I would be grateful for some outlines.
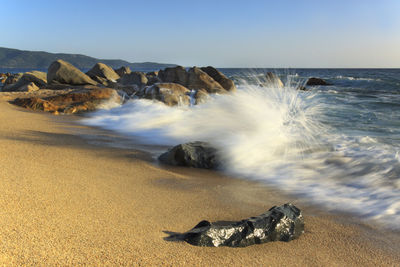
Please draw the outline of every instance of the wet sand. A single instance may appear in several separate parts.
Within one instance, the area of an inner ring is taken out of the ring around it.
[[[75,125],[77,116],[55,116],[43,113],[33,113],[5,102],[16,95],[0,93],[0,250],[0,264],[11,265],[114,265],[233,266],[393,266],[400,262],[400,234],[364,224],[346,215],[330,214],[307,204],[301,199],[283,195],[273,189],[251,182],[231,178],[213,171],[156,166],[147,153],[136,150],[94,145],[75,134],[80,129],[95,134],[97,130]],[[297,240],[289,242],[275,242],[243,248],[210,248],[196,247],[183,242],[169,242],[163,239],[168,236],[164,231],[181,232],[189,230],[201,220],[238,220],[263,213],[272,206],[290,201],[301,208],[305,217],[305,233]]]

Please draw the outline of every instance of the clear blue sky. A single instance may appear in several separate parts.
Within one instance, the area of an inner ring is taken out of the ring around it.
[[[212,0],[196,1],[184,0],[180,1],[168,0],[151,1],[53,0],[46,1],[40,0],[0,0],[1,13],[0,18],[1,31],[0,36],[0,46],[28,50],[37,50],[53,52],[78,53],[106,59],[118,58],[134,62],[151,61],[180,64],[185,66],[200,65],[213,65],[219,67],[400,67],[400,0],[273,0],[248,0],[238,1]]]

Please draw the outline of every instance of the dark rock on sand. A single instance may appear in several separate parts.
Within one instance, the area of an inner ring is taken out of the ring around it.
[[[108,85],[107,82],[110,81],[115,83],[120,77],[112,68],[105,64],[101,63],[96,63],[86,74],[91,78],[96,81],[105,85]]]
[[[75,67],[66,61],[60,60],[55,61],[49,66],[47,76],[47,80],[49,84],[59,84],[80,85],[96,85],[97,83],[88,76]]]
[[[331,85],[324,80],[319,78],[311,77],[313,78],[309,78],[306,84],[306,85],[310,86],[314,86],[323,85],[321,86],[327,85]]]
[[[258,216],[235,222],[217,222],[211,223],[207,221],[202,221],[191,230],[182,234],[173,233],[165,240],[183,240],[193,245],[199,246],[216,247],[222,246],[237,247],[245,247],[251,245],[264,243],[274,241],[283,241],[287,242],[297,238],[304,232],[304,220],[300,209],[289,203],[278,207],[274,206],[267,212]]]
[[[145,74],[141,72],[131,72],[133,73],[126,74],[121,77],[118,81],[120,84],[127,85],[136,85],[140,88],[144,87],[147,84],[148,80]]]
[[[228,78],[222,73],[213,67],[211,66],[207,66],[209,67],[202,67],[201,70],[208,74],[211,77],[217,82],[226,90],[231,92],[236,91],[236,87],[233,81]]]
[[[132,72],[130,68],[125,66],[121,67],[117,69],[113,70],[121,77],[126,74],[128,74]]]
[[[143,88],[142,97],[149,99],[155,99],[160,101],[164,103],[169,106],[182,105],[190,105],[190,99],[189,95],[190,90],[183,86],[179,84],[173,83],[157,83],[153,85],[144,89]]]
[[[216,149],[212,147],[207,143],[197,141],[199,142],[194,142],[183,144],[178,145],[174,147],[160,156],[159,160],[164,163],[177,166],[183,166],[199,168],[212,169],[216,168],[220,165],[220,161],[218,158]]]
[[[21,106],[35,111],[38,110],[55,113],[55,114],[62,113],[69,114],[95,110],[101,103],[114,97],[119,98],[116,90],[108,88],[102,88],[96,87],[94,88],[87,88],[77,89],[73,91],[54,96],[41,98],[37,97],[19,98],[15,99],[13,103],[19,106]]]

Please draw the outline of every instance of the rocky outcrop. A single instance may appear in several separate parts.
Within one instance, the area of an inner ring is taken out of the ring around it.
[[[162,81],[158,76],[158,72],[148,72],[150,73],[146,73],[146,77],[148,80],[147,85],[152,85],[156,83],[161,83]]]
[[[265,76],[266,80],[266,85],[269,86],[280,88],[283,88],[284,86],[284,85],[280,78],[275,74],[271,72],[267,72]]]
[[[35,83],[31,82],[29,83],[24,85],[20,87],[18,87],[16,91],[23,92],[29,92],[38,91],[40,89]]]
[[[195,101],[194,105],[195,104],[201,104],[206,102],[209,98],[210,97],[208,93],[203,89],[202,89],[195,91],[194,97]]]
[[[7,85],[16,83],[23,75],[23,73],[14,73],[16,74],[11,74],[7,76],[6,80],[4,81],[4,85]]]
[[[36,111],[36,110],[40,110],[57,114],[62,113],[68,114],[77,113],[94,110],[105,101],[114,98],[118,101],[119,97],[116,90],[108,88],[97,88],[84,88],[75,90],[67,93],[49,97],[41,98],[37,97],[19,98],[15,99],[14,104]]]
[[[283,241],[287,242],[297,238],[304,232],[304,219],[300,210],[292,204],[288,203],[278,207],[275,206],[265,213],[258,216],[235,222],[217,222],[211,223],[208,221],[202,221],[189,231],[182,234],[172,233],[166,240],[174,241],[177,240],[183,240],[190,244],[198,246],[215,247],[225,246],[234,247],[244,247],[256,244],[260,244],[273,241]]]
[[[211,77],[217,82],[226,90],[231,92],[236,91],[236,87],[233,81],[228,78],[223,74],[212,66],[207,66],[209,67],[202,67],[201,70],[208,74]]]
[[[49,84],[58,84],[81,85],[96,85],[97,83],[88,76],[75,67],[69,63],[65,61],[61,60],[57,60],[49,66],[47,76],[47,80]]]
[[[6,84],[4,88],[3,87],[3,91],[26,91],[28,87],[27,88],[27,85],[33,83],[34,83],[35,87],[39,87],[42,88],[46,86],[47,85],[47,81],[46,76],[48,75],[44,72],[36,71],[30,71],[32,72],[27,72],[22,74],[22,75],[17,81],[17,82],[10,84]],[[33,86],[29,86],[33,91]]]
[[[144,89],[142,97],[149,99],[155,99],[160,101],[164,103],[169,106],[182,105],[190,105],[190,98],[189,96],[190,90],[183,86],[175,83],[158,83]]]
[[[209,145],[208,143],[197,141],[199,142],[194,142],[183,144],[178,145],[169,150],[161,155],[158,159],[163,163],[178,166],[184,166],[198,168],[213,169],[217,168],[221,164],[220,160],[217,155],[217,150]]]
[[[113,69],[105,64],[101,63],[96,63],[86,74],[92,79],[97,82],[106,85],[107,81],[110,81],[115,83],[120,77]]]
[[[136,85],[140,87],[138,88],[142,88],[147,84],[148,80],[145,74],[141,72],[132,72],[121,77],[118,81],[120,84],[125,85]]]
[[[8,74],[4,73],[0,73],[0,83],[3,83],[4,84],[6,80],[9,76],[11,74],[7,73]]]
[[[320,78],[319,78],[311,77],[313,78],[309,78],[306,84],[306,85],[311,86],[316,86],[323,85],[321,86],[331,85],[328,83],[324,80]]]
[[[126,74],[128,74],[132,72],[130,68],[125,66],[121,67],[117,69],[113,70],[121,77]]]

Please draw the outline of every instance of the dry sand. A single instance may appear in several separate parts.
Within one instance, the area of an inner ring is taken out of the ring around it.
[[[315,208],[302,204],[301,200],[283,196],[272,190],[257,184],[227,177],[211,171],[177,168],[162,168],[150,163],[148,154],[138,151],[90,145],[83,139],[71,133],[80,127],[71,127],[76,117],[56,116],[24,110],[5,102],[14,96],[0,92],[0,264],[11,265],[114,265],[233,266],[392,266],[400,263],[399,233],[387,232],[335,215],[329,215]],[[167,236],[163,231],[183,232],[190,229],[201,220],[236,220],[263,213],[272,206],[291,201],[303,209],[307,231],[299,239],[289,242],[275,242],[243,248],[210,248],[196,247],[183,242],[168,242],[163,239]]]

